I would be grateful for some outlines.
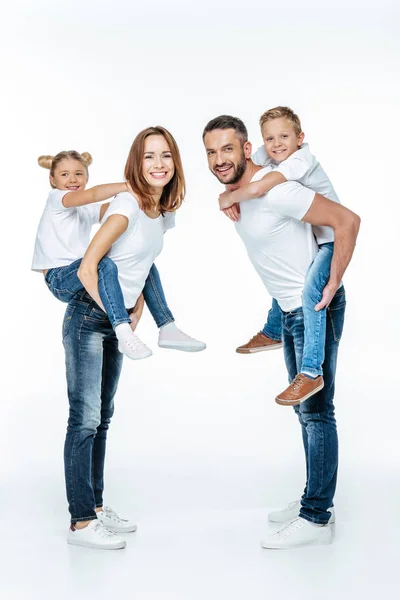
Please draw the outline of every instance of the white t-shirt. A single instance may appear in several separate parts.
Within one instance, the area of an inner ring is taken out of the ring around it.
[[[119,194],[113,199],[102,220],[102,224],[112,215],[122,215],[128,218],[128,228],[112,246],[107,254],[115,263],[118,269],[118,278],[123,294],[126,308],[134,307],[138,298],[142,291],[150,269],[155,259],[161,252],[163,245],[163,236],[164,232],[175,226],[175,213],[167,213],[163,216],[153,219],[149,217],[140,209],[136,198],[130,192],[124,192]]]
[[[63,197],[70,192],[63,190],[54,189],[49,194],[45,208],[40,221],[37,233],[31,270],[40,271],[46,269],[68,265],[76,260],[83,257],[89,243],[91,229],[94,224],[99,222],[100,212],[100,204],[93,204],[84,206],[67,208],[62,204]]]
[[[260,166],[271,166],[273,170],[279,172],[289,181],[296,181],[333,201],[341,203],[328,177],[315,157],[311,154],[308,144],[302,144],[299,150],[295,152],[285,160],[278,164],[268,157],[264,146],[261,146],[252,157],[253,162]],[[313,231],[319,245],[328,242],[334,242],[334,233],[332,228],[327,226],[313,226]]]
[[[286,312],[294,309],[302,305],[302,295],[307,271],[317,252],[318,248],[311,225],[301,221],[313,202],[315,192],[295,182],[286,182],[274,188],[279,194],[275,193],[275,197],[271,197],[271,192],[259,198],[245,201],[240,203],[241,216],[235,227],[246,247],[249,258],[260,276],[270,295],[277,300],[282,310]],[[257,172],[252,181],[259,181],[272,167],[267,167]]]

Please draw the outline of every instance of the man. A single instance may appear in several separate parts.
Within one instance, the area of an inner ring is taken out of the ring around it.
[[[288,182],[278,186],[259,199],[240,202],[240,218],[236,225],[237,230],[246,246],[250,259],[267,288],[282,307],[284,355],[290,382],[294,379],[301,363],[304,337],[304,322],[301,304],[301,296],[307,270],[318,251],[311,225],[325,225],[333,228],[335,239],[330,278],[323,292],[322,300],[328,311],[323,375],[325,384],[323,389],[294,408],[301,423],[306,463],[306,485],[301,501],[292,503],[285,509],[269,515],[270,520],[285,523],[279,531],[263,540],[262,547],[279,549],[315,544],[326,544],[331,542],[330,522],[334,520],[333,505],[337,477],[338,445],[333,400],[338,345],[343,328],[345,307],[345,294],[341,279],[353,253],[361,219],[344,207],[294,182]],[[262,177],[266,171],[251,161],[251,147],[244,122],[234,117],[223,115],[212,120],[205,127],[203,135],[210,171],[226,186],[242,187]]]

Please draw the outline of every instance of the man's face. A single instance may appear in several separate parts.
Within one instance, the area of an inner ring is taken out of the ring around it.
[[[250,142],[242,143],[241,139],[237,136],[234,129],[217,129],[207,133],[204,138],[204,143],[206,150],[209,169],[218,179],[223,185],[233,184],[237,183],[242,177],[246,169],[246,159],[250,157],[251,153],[251,146]]]

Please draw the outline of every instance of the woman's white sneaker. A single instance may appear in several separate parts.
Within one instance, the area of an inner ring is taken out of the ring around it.
[[[269,513],[268,518],[269,521],[277,523],[284,523],[288,521],[292,520],[299,516],[299,514],[301,507],[301,501],[297,500],[290,503],[286,508],[276,511]],[[329,510],[331,516],[329,520],[329,524],[335,524],[335,511],[333,506]]]
[[[278,532],[269,534],[261,543],[261,546],[266,549],[287,549],[305,546],[330,544],[332,540],[332,534],[330,525],[318,525],[310,522],[300,517],[299,517],[283,525],[283,526]]]
[[[172,322],[162,327],[159,332],[159,339],[158,343],[159,347],[190,352],[196,352],[204,350],[206,348],[206,344],[186,334],[177,328],[174,322]]]
[[[117,514],[111,507],[105,506],[102,511],[96,513],[99,520],[110,530],[117,533],[122,533],[135,532],[137,529],[137,525],[127,519],[123,519],[117,515]]]
[[[69,530],[67,540],[69,544],[87,547],[107,550],[118,549],[122,549],[126,547],[126,541],[104,526],[100,520],[95,519],[90,522],[88,526],[81,529],[76,529],[72,524]]]
[[[152,351],[139,339],[137,335],[133,333],[128,323],[124,323],[116,326],[115,331],[118,341],[118,350],[132,360],[138,360],[146,358],[152,355]]]

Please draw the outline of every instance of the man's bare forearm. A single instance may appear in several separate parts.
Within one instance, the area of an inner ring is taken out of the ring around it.
[[[329,284],[337,288],[339,286],[343,276],[351,260],[353,254],[360,225],[360,218],[353,213],[353,217],[351,223],[345,225],[334,229],[334,250],[331,265]]]

